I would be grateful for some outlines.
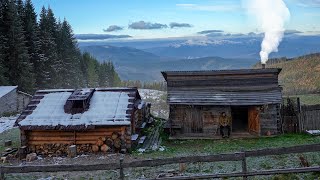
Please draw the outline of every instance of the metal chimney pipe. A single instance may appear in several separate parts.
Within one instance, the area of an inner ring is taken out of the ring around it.
[[[265,69],[266,68],[266,64],[262,64],[262,69]]]

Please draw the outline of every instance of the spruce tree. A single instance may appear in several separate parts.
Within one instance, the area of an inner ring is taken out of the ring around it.
[[[4,40],[6,39],[5,34],[6,36],[5,31],[4,27],[5,27],[3,16],[4,15],[4,11],[6,8],[6,7],[8,4],[7,0],[0,0],[0,85],[7,85],[8,83],[8,79],[5,77],[6,69],[4,65],[5,49],[5,47],[4,46],[6,41]]]
[[[40,88],[41,86],[40,87],[42,80],[40,79],[44,78],[41,75],[43,70],[41,69],[40,56],[40,49],[39,34],[39,30],[37,20],[37,15],[36,15],[34,7],[31,1],[32,0],[26,0],[24,8],[24,11],[22,15],[22,20],[24,24],[24,29],[25,33],[24,33],[26,40],[26,45],[28,49],[28,53],[30,61],[33,65],[33,67],[35,74],[35,79],[36,83],[35,84],[36,88]]]
[[[53,88],[57,87],[59,72],[61,65],[61,64],[58,60],[57,52],[56,37],[57,36],[56,29],[57,31],[56,26],[57,27],[55,18],[51,9],[48,9],[48,11],[43,7],[41,12],[40,15],[39,30],[40,46],[40,69],[42,69],[41,76],[42,76],[41,80],[41,84],[40,84],[42,88]]]
[[[61,61],[62,64],[61,69],[61,76],[63,80],[60,85],[63,87],[71,88],[78,87],[81,83],[80,62],[80,56],[81,56],[78,48],[77,47],[77,43],[75,38],[74,37],[70,24],[65,20],[60,24],[59,29],[57,36],[57,42],[58,56]]]
[[[18,85],[20,90],[28,92],[32,92],[34,87],[34,81],[33,76],[32,65],[29,61],[29,58],[27,50],[23,28],[22,23],[20,17],[18,13],[17,6],[14,1],[8,1],[8,6],[4,9],[3,16],[3,20],[4,24],[3,28],[5,36],[4,41],[5,42],[4,47],[5,52],[3,56],[4,58],[4,64],[8,71],[5,73],[11,85]]]

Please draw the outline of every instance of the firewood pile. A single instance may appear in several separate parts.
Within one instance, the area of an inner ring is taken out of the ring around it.
[[[125,153],[131,146],[130,144],[131,136],[127,135],[122,135],[116,132],[113,132],[111,136],[112,137],[99,137],[95,144],[93,145],[92,146],[92,152],[121,152]]]
[[[111,153],[117,152],[126,153],[129,148],[130,150],[131,146],[131,138],[130,131],[129,131],[123,135],[117,132],[112,132],[111,136],[99,137],[95,142],[84,144],[77,144],[77,142],[75,142],[78,154],[91,153],[103,152],[106,153],[110,152]],[[30,146],[30,151],[39,154],[47,156],[57,156],[64,155],[68,153],[68,149],[70,145],[74,144],[75,143],[70,144],[70,143],[66,144],[62,143],[55,143],[51,144],[46,144],[36,145]]]

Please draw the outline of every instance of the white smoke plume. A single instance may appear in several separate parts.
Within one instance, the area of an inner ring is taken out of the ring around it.
[[[264,38],[261,45],[261,49],[260,53],[261,63],[264,64],[267,62],[270,52],[278,52],[278,47],[283,37],[285,29],[284,26],[285,22],[290,19],[290,14],[289,10],[283,0],[243,0],[243,4],[248,11],[250,15],[254,15],[259,25],[259,27],[264,33]]]

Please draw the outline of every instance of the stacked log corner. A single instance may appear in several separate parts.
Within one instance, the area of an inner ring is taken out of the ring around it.
[[[22,143],[25,143],[29,148],[30,152],[34,152],[38,154],[47,155],[59,155],[68,154],[70,145],[76,145],[76,153],[79,154],[97,152],[102,152],[106,153],[111,152],[126,152],[130,151],[131,147],[131,130],[130,126],[114,126],[112,127],[103,127],[90,130],[76,131],[47,130],[41,130],[23,131],[24,139]]]

